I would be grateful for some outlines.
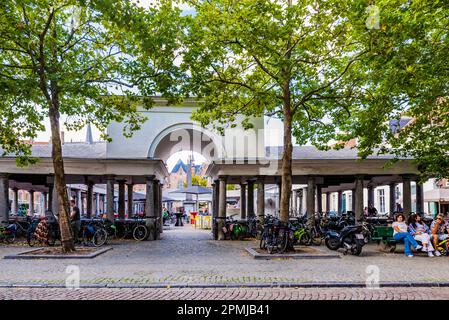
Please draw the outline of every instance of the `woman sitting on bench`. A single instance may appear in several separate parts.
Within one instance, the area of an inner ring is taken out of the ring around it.
[[[418,244],[411,234],[408,231],[408,227],[405,221],[405,217],[403,214],[399,214],[396,216],[396,220],[392,225],[392,226],[394,230],[393,236],[394,240],[398,241],[403,241],[404,243],[404,251],[406,256],[409,257],[413,257],[413,255],[410,249],[410,244],[417,250],[421,249],[423,247],[422,246]]]
[[[418,214],[414,214],[409,217],[409,230],[410,234],[414,237],[414,239],[421,242],[423,246],[422,251],[427,252],[429,257],[433,257],[434,255],[433,253],[434,249],[430,240],[430,230],[428,226],[423,222],[421,216]]]

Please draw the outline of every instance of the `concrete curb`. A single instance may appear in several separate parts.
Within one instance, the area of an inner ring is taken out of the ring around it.
[[[315,283],[279,283],[241,284],[237,283],[221,284],[152,284],[146,285],[114,284],[80,284],[80,288],[85,289],[105,288],[112,289],[182,289],[189,288],[193,289],[200,288],[367,288],[366,284],[362,282],[319,282]],[[383,282],[378,284],[380,288],[393,288],[416,287],[449,287],[449,282]],[[61,284],[32,284],[34,283],[14,284],[9,283],[3,284],[0,283],[0,289],[5,288],[65,288],[65,285]]]
[[[43,248],[38,248],[30,250],[25,251],[20,253],[8,255],[4,256],[3,259],[91,259],[97,257],[97,256],[106,252],[113,249],[113,247],[107,247],[96,251],[88,255],[27,255],[27,253],[30,253],[39,250]]]
[[[325,253],[313,254],[304,254],[300,253],[286,254],[264,254],[258,253],[255,249],[250,247],[246,247],[245,250],[255,259],[262,260],[285,259],[339,259],[342,257],[338,254],[329,254]]]

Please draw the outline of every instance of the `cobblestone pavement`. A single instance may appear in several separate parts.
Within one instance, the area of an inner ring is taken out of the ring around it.
[[[61,288],[0,288],[0,300],[94,300],[210,300],[436,300],[449,299],[449,288],[394,288],[368,289],[330,288],[326,289],[306,288],[233,288],[223,289],[219,288],[193,289],[188,288],[178,289],[155,289],[151,288],[139,289],[123,288],[119,289],[95,288],[72,290]]]
[[[257,241],[212,241],[209,231],[193,229],[189,224],[184,227],[165,230],[160,241],[136,242],[132,240],[114,244],[114,249],[93,259],[39,260],[13,260],[1,259],[4,255],[21,252],[30,248],[23,246],[0,246],[0,285],[17,284],[65,284],[67,265],[77,265],[80,269],[81,285],[99,284],[104,285],[181,285],[185,284],[236,285],[286,283],[335,283],[350,282],[364,283],[372,271],[372,264],[379,268],[379,281],[384,282],[424,282],[428,283],[449,282],[449,257],[429,258],[420,254],[411,259],[400,253],[392,254],[380,253],[375,245],[365,246],[361,257],[341,254],[340,259],[274,260],[255,260],[243,249],[248,246],[257,247]],[[321,250],[328,251],[323,244]]]

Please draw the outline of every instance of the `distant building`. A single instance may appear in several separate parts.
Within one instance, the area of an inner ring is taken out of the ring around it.
[[[187,180],[188,165],[187,165],[180,158],[171,171],[168,178],[168,185],[163,186],[166,189],[180,189],[184,188],[184,184]],[[192,175],[198,176],[205,179],[205,174],[207,169],[207,165],[208,164],[204,163],[200,165],[196,165],[192,162]],[[210,183],[208,181],[208,187],[210,187]]]

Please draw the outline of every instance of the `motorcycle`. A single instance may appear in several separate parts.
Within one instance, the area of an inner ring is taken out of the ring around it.
[[[345,248],[345,255],[350,251],[352,255],[360,255],[362,251],[363,246],[368,242],[369,238],[367,230],[367,225],[365,223],[358,225],[348,225],[344,227],[341,231],[331,230],[326,233],[325,242],[326,246],[331,250],[337,250],[340,248]]]

